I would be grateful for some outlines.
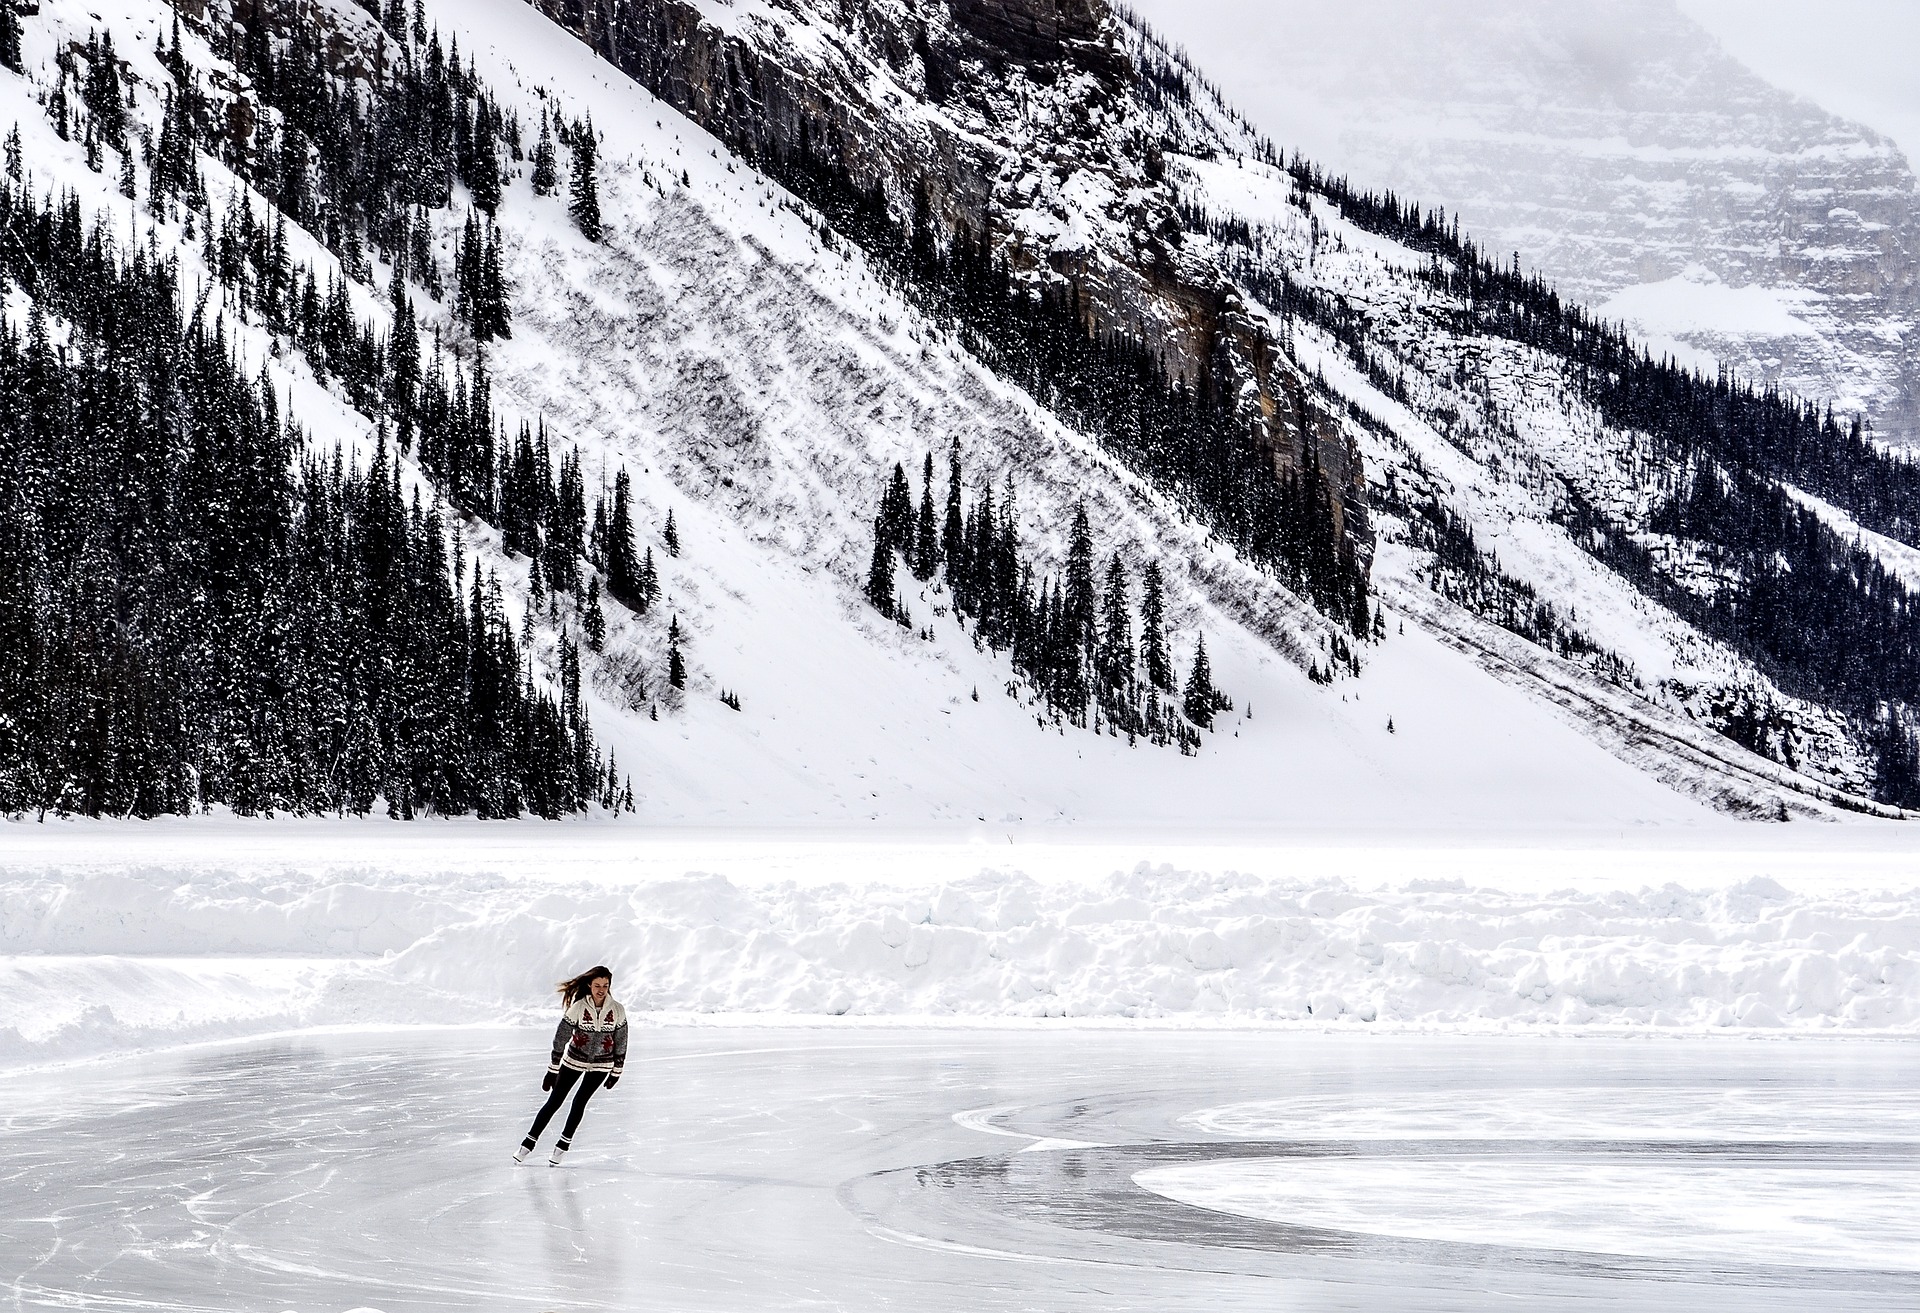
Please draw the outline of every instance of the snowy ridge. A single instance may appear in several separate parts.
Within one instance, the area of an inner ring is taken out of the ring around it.
[[[608,238],[596,247],[574,232],[562,197],[533,198],[523,176],[507,189],[499,223],[518,315],[515,338],[494,351],[495,401],[505,424],[545,417],[559,444],[578,443],[592,478],[632,473],[638,521],[662,568],[665,603],[643,618],[612,610],[607,655],[591,664],[597,730],[634,772],[644,817],[785,819],[1086,814],[1112,774],[1177,772],[1181,765],[1082,735],[1041,735],[1023,709],[997,692],[1010,675],[1005,660],[981,653],[923,589],[908,600],[936,642],[919,643],[870,611],[857,591],[871,541],[871,513],[886,470],[961,443],[971,484],[1015,478],[1024,538],[1042,560],[1061,554],[1071,505],[1086,500],[1102,552],[1155,553],[1165,560],[1181,659],[1204,630],[1227,687],[1270,704],[1312,691],[1300,672],[1325,644],[1323,618],[1237,559],[1109,459],[944,340],[842,245],[826,249],[788,196],[523,3],[428,5],[428,13],[525,124],[536,123],[550,88],[570,115],[590,114],[607,138],[602,167]],[[80,143],[57,139],[26,82],[0,70],[0,121],[19,120],[34,186],[78,190],[84,215],[106,215],[124,244],[154,236],[179,251],[189,286],[213,281],[179,225],[155,224],[85,165]],[[117,0],[103,8],[53,0],[28,27],[27,66],[47,69],[58,41],[79,41],[97,25],[112,29],[142,86],[140,114],[152,116],[165,74],[151,52],[173,17],[161,0]],[[316,449],[370,458],[372,424],[254,327],[229,322],[243,360],[264,362]],[[499,571],[518,620],[529,574],[485,524],[467,520],[468,550]],[[662,689],[669,619],[684,629],[692,678],[685,698]],[[901,733],[938,747],[912,770],[874,770]],[[450,258],[468,207],[433,212],[442,264]],[[995,777],[979,766],[1016,735],[1027,766]],[[201,161],[216,208],[242,183],[204,154]],[[423,327],[457,335],[448,306],[418,298]],[[658,531],[672,511],[689,546],[679,560],[664,552]],[[353,284],[356,310],[385,328],[388,310],[368,288]],[[294,227],[295,255],[337,271],[335,259]],[[197,66],[223,65],[188,26],[186,43]],[[337,22],[370,32],[364,12],[335,4]],[[535,650],[553,660],[558,636],[536,624]],[[744,715],[718,703],[723,687],[745,697]],[[26,298],[13,296],[7,312],[24,324]],[[423,475],[408,461],[409,481],[431,497]],[[1150,778],[1138,793],[1165,796]]]
[[[630,1007],[667,1017],[1066,1018],[1201,1023],[1467,1028],[1747,1028],[1910,1032],[1920,1029],[1920,893],[1793,891],[1764,876],[1717,888],[1534,892],[1402,877],[1374,888],[1335,875],[1290,879],[1141,865],[1103,879],[1044,882],[996,868],[940,884],[742,885],[713,874],[614,884],[466,875],[457,880],[385,869],[327,876],[154,867],[129,871],[19,872],[0,881],[1,1060],[18,1063],[92,1056],[102,1035],[134,1047],[330,1024],[451,1024],[543,1019],[556,963],[609,959]]]

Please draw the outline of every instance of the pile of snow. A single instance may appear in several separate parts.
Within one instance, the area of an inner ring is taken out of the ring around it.
[[[12,1061],[63,1060],[117,1047],[330,1024],[453,1024],[544,1019],[556,975],[605,960],[631,1007],[676,1019],[700,1015],[1115,1019],[1428,1028],[1719,1027],[1909,1031],[1920,1029],[1920,893],[1795,892],[1764,876],[1723,888],[1534,892],[1421,879],[1368,888],[1339,874],[1290,879],[1140,865],[1102,879],[1049,882],[994,870],[936,885],[744,884],[701,873],[622,884],[467,874],[457,880],[383,871],[324,876],[197,871],[15,872],[0,877],[0,1056]]]

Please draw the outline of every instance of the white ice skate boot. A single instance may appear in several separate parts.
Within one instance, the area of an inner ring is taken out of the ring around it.
[[[553,1149],[549,1161],[549,1166],[556,1167],[561,1165],[570,1146],[564,1141],[560,1141]]]
[[[532,1151],[533,1145],[524,1143],[513,1152],[513,1161],[516,1163],[524,1163]]]

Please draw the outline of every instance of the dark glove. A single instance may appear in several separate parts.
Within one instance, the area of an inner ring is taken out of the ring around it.
[[[611,1089],[619,1082],[621,1074],[618,1070],[608,1076],[604,1084],[604,1088]]]
[[[541,1087],[543,1091],[549,1092],[552,1090],[556,1074],[551,1071],[547,1071],[543,1077]]]

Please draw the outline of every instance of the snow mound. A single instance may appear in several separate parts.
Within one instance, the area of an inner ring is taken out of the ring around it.
[[[1722,888],[1533,892],[1415,878],[1368,888],[1339,875],[1287,879],[1141,865],[1099,880],[1052,882],[1000,870],[929,886],[750,884],[698,873],[621,885],[465,875],[456,881],[382,871],[314,876],[149,870],[0,876],[0,1062],[55,1061],[140,1045],[331,1024],[459,1024],[543,1019],[561,971],[607,960],[630,1007],[672,1018],[713,1015],[1098,1019],[1465,1029],[1631,1027],[1910,1032],[1920,1027],[1920,893],[1796,892],[1762,876]]]

